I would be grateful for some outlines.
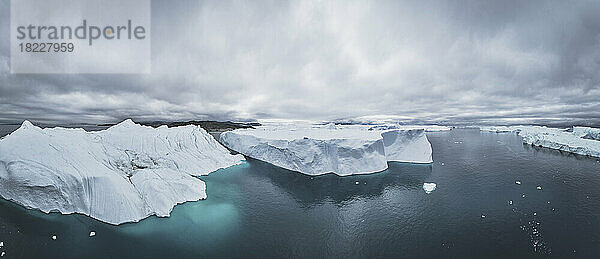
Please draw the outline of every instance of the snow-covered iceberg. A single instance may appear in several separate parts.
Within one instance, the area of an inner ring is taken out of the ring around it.
[[[342,176],[373,173],[388,169],[387,161],[394,161],[418,163],[432,163],[432,149],[423,129],[407,130],[369,130],[369,127],[359,126],[336,126],[329,124],[318,126],[297,126],[283,125],[258,127],[257,129],[239,129],[222,133],[219,141],[229,148],[250,157],[267,162],[280,167],[310,175],[317,175],[332,173]]]
[[[600,141],[582,138],[572,132],[568,132],[551,128],[539,127],[522,127],[519,132],[519,135],[523,138],[523,142],[531,145],[555,149],[572,153],[589,156],[600,157]]]
[[[567,129],[555,128],[551,128],[543,126],[494,126],[490,127],[481,127],[481,131],[504,132],[517,132],[519,136],[521,136],[524,143],[536,146],[544,147],[582,155],[600,157],[600,143],[599,139],[600,129],[585,127],[575,127],[570,131]]]
[[[206,198],[205,183],[192,176],[205,175],[218,169],[241,163],[244,158],[240,155],[233,155],[204,130],[197,126],[186,126],[170,128],[163,126],[156,128],[136,124],[129,119],[121,123],[102,131],[88,132],[82,129],[52,128],[41,129],[26,121],[14,132],[0,139],[0,196],[29,208],[38,209],[46,213],[56,211],[64,214],[81,213],[104,222],[115,224],[138,221],[151,215],[168,216],[175,205],[188,201],[194,201]]]

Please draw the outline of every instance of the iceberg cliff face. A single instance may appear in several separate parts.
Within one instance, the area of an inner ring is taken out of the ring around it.
[[[0,140],[0,196],[29,208],[38,209],[44,212],[58,211],[64,214],[80,213],[111,224],[119,224],[127,222],[136,222],[151,215],[168,216],[176,204],[206,198],[205,183],[191,175],[205,175],[215,170],[240,163],[243,159],[242,155],[233,156],[202,128],[195,126],[187,126],[171,128],[164,126],[157,128],[142,126],[128,120],[105,130],[93,132],[87,132],[82,129],[53,128],[41,129],[26,121],[19,129]]]
[[[385,150],[387,161],[392,161],[416,163],[433,163],[432,154],[432,147],[425,134],[423,129],[416,129],[414,130],[393,130],[385,131],[381,133],[385,147]]]
[[[338,128],[332,125],[304,127],[279,126],[269,127],[260,127],[256,129],[241,129],[225,132],[220,135],[221,143],[233,150],[253,158],[261,160],[283,168],[303,173],[309,175],[317,175],[332,173],[342,176],[373,173],[387,169],[387,161],[395,161],[425,163],[431,163],[431,146],[426,137],[423,130],[388,130],[384,131],[370,130],[366,127],[342,127]]]

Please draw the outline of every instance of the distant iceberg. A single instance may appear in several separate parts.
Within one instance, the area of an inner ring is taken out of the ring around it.
[[[88,132],[82,129],[52,128],[41,129],[26,121],[14,132],[0,140],[0,196],[29,208],[38,209],[46,213],[56,211],[64,214],[81,213],[104,222],[115,224],[138,221],[151,215],[168,216],[175,205],[188,201],[194,201],[206,198],[205,183],[193,176],[205,175],[218,169],[241,163],[244,158],[240,155],[233,155],[202,128],[195,126],[186,126],[170,128],[163,126],[156,128],[139,125],[129,119],[121,123],[102,131]]]
[[[480,127],[481,132],[482,131],[494,132],[498,133],[513,132],[517,130],[512,127],[502,126],[484,126]]]
[[[229,148],[247,156],[267,162],[280,167],[310,175],[317,175],[332,173],[342,176],[379,172],[387,169],[387,161],[395,161],[417,163],[433,163],[431,145],[427,139],[423,129],[405,130],[369,130],[369,127],[358,125],[335,126],[329,125],[275,125],[259,127],[255,129],[239,129],[222,133],[219,141]]]
[[[544,147],[587,156],[600,157],[600,143],[599,139],[600,129],[585,127],[575,127],[570,131],[567,129],[555,128],[551,128],[543,126],[511,126],[507,127],[503,126],[498,126],[494,127],[481,127],[481,131],[504,132],[517,132],[522,138],[524,143],[536,146]]]

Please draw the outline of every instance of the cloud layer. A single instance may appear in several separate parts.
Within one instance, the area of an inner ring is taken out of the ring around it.
[[[0,40],[0,122],[17,122],[26,118],[42,122],[84,122],[115,121],[127,117],[142,120],[295,118],[328,120],[374,115],[396,115],[409,121],[437,123],[549,123],[600,124],[600,2],[596,1],[477,1],[152,1],[152,73],[148,75],[14,75],[9,73],[9,38]],[[9,35],[9,1],[1,0],[0,5],[0,34]]]

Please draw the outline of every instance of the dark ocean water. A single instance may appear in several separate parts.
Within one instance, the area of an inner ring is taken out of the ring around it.
[[[122,258],[144,257],[237,258],[293,257],[314,258],[328,257],[343,258],[505,258],[556,257],[600,258],[600,162],[595,158],[577,156],[547,149],[524,146],[517,135],[509,133],[499,134],[457,129],[449,132],[427,133],[434,150],[434,163],[430,165],[390,163],[387,171],[370,175],[342,177],[331,175],[312,177],[277,168],[266,163],[254,160],[201,177],[207,184],[208,199],[176,206],[170,218],[149,218],[139,223],[111,226],[80,215],[46,214],[25,209],[6,201],[0,201],[0,241],[4,242],[5,257]],[[437,182],[437,189],[428,195],[421,189],[424,182]],[[94,237],[88,237],[90,230],[98,234]],[[51,235],[57,235],[57,240],[52,240]]]

